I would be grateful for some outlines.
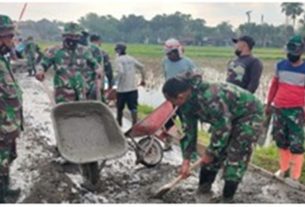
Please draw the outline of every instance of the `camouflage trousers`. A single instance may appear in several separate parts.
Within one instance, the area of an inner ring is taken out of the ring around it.
[[[296,154],[300,154],[304,153],[304,130],[303,128],[305,123],[304,112],[303,108],[300,107],[296,108],[291,108],[283,109],[273,108],[273,127],[272,134],[277,146],[278,147],[284,149],[289,149],[292,153]]]
[[[16,131],[6,135],[2,136],[0,134],[0,200],[3,200],[7,192],[9,185],[9,166],[12,161],[17,157],[16,152],[16,139],[19,135],[20,131],[16,129]]]
[[[68,84],[63,84],[61,79],[59,76],[55,75],[54,79],[55,95],[55,102],[58,103],[62,103],[75,101],[86,100],[86,98],[87,88],[84,79],[80,73],[79,73],[74,76],[69,78],[68,80]]]
[[[28,58],[27,61],[27,65],[29,74],[32,75],[33,72],[33,75],[36,74],[36,64],[35,59]]]
[[[215,176],[219,170],[223,165],[224,168],[223,173],[223,177],[225,181],[240,182],[242,179],[247,169],[248,164],[250,160],[254,145],[258,139],[261,133],[262,129],[262,114],[254,114],[243,118],[238,119],[237,121],[233,121],[232,126],[230,137],[227,146],[224,151],[220,153],[218,157],[214,157],[213,162],[202,166],[203,169],[207,171],[214,172]]]

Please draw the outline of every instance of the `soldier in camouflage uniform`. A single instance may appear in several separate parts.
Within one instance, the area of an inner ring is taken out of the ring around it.
[[[75,101],[90,99],[95,99],[95,80],[103,73],[88,47],[83,46],[78,44],[83,30],[77,23],[67,23],[64,28],[63,39],[63,46],[56,47],[48,49],[42,61],[43,70],[39,71],[36,76],[37,80],[43,81],[45,74],[49,67],[53,66],[55,73],[54,77],[55,99],[56,103]]]
[[[103,64],[105,74],[108,80],[108,87],[109,89],[112,88],[113,82],[113,72],[112,67],[109,56],[106,52],[100,49],[102,41],[101,42],[101,37],[98,35],[91,35],[90,38],[90,43],[91,41],[90,48],[91,49],[93,56],[98,60],[96,61],[100,64]]]
[[[222,202],[231,202],[239,184],[247,169],[247,166],[251,156],[253,145],[257,140],[260,134],[263,114],[263,107],[259,100],[248,92],[238,87],[228,83],[214,84],[202,80],[200,75],[193,75],[189,73],[182,76],[178,76],[168,80],[163,87],[163,92],[166,98],[175,105],[179,106],[181,111],[184,122],[185,137],[182,141],[185,147],[183,153],[184,159],[181,170],[182,177],[187,177],[189,173],[189,169],[191,154],[196,151],[197,139],[197,121],[211,123],[211,130],[212,134],[209,146],[201,159],[203,164],[201,168],[198,193],[205,193],[210,192],[212,184],[221,166],[224,165],[224,171],[223,175],[225,182],[223,194],[218,200]]]
[[[16,149],[15,142],[16,138],[20,135],[21,127],[21,117],[22,97],[21,91],[10,69],[10,65],[8,61],[4,56],[11,51],[12,46],[13,48],[14,26],[12,20],[8,16],[4,15],[0,15],[0,97],[0,123],[1,121],[0,130],[0,201],[1,203],[5,202],[5,197],[12,195],[18,195],[20,190],[13,190],[9,189],[9,166],[12,161],[16,158]]]
[[[42,57],[42,54],[39,47],[34,41],[33,37],[31,36],[29,36],[26,41],[25,51],[24,49],[25,56],[27,60],[27,64],[29,75],[29,76],[36,75],[36,64],[39,63]],[[36,59],[36,54],[38,55]]]

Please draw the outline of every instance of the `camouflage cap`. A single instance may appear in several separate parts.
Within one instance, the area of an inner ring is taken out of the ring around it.
[[[14,29],[15,27],[13,21],[10,19],[11,18],[5,15],[0,15],[0,33],[3,34],[3,33],[8,34],[14,33]]]
[[[305,45],[304,38],[300,35],[295,35],[291,37],[288,42],[286,46],[286,51],[291,54],[295,55],[299,55],[303,53],[305,49]]]
[[[70,22],[71,23],[66,23],[64,26],[63,36],[64,35],[77,35],[81,36],[83,31],[85,30],[80,26],[80,25],[76,23]]]

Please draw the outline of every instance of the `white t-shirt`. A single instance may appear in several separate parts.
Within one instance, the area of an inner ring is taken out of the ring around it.
[[[141,73],[143,80],[144,78],[144,68],[143,64],[138,61],[134,58],[128,55],[120,55],[122,56],[117,56],[115,60],[115,69],[117,73],[117,92],[128,92],[137,90],[137,86],[138,84],[136,78],[136,69],[138,69]]]

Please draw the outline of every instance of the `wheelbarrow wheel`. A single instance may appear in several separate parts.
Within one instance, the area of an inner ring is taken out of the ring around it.
[[[81,170],[82,174],[86,180],[90,182],[93,185],[97,184],[97,183],[99,179],[99,174],[100,170],[98,164],[98,162],[90,162],[92,163],[81,164]]]
[[[155,139],[152,137],[148,136],[146,137],[141,139],[138,143],[138,144],[139,149],[137,153],[138,162],[149,168],[153,167],[159,164],[161,161],[163,157],[163,150],[161,144]]]

